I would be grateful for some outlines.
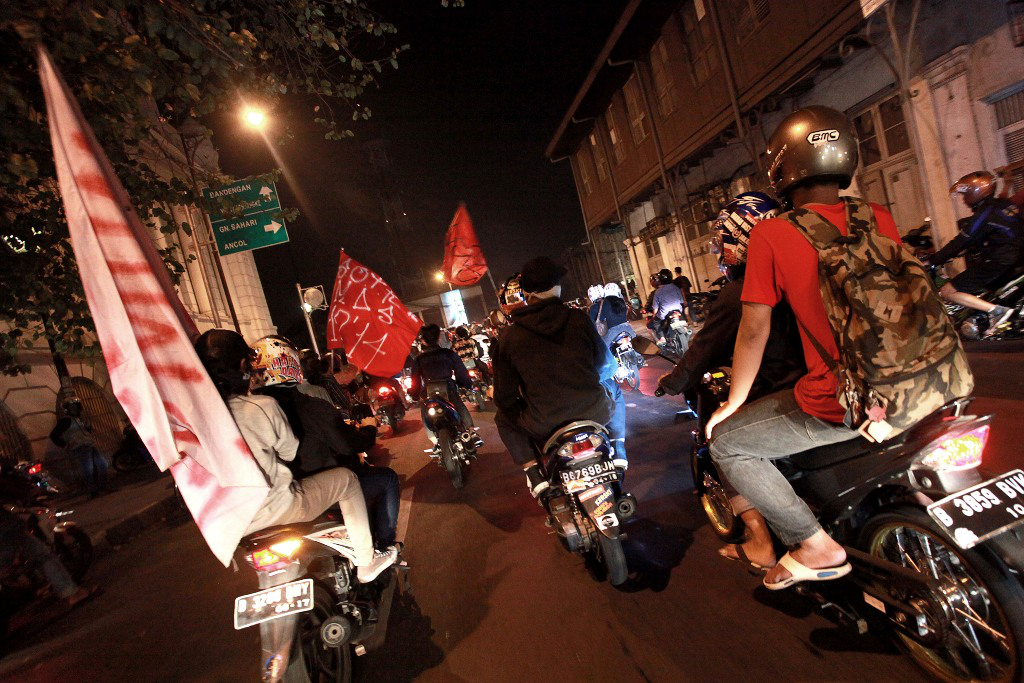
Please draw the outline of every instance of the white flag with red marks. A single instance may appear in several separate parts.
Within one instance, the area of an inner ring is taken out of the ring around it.
[[[114,393],[162,471],[169,470],[206,541],[219,560],[227,566],[238,543],[269,491],[267,480],[253,458],[229,412],[194,351],[192,341],[199,333],[179,299],[148,231],[134,211],[127,194],[44,47],[39,47],[37,54],[59,184],[76,259]]]

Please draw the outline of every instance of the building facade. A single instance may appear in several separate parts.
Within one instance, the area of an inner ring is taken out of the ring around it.
[[[547,157],[571,163],[585,224],[591,233],[611,224],[625,224],[622,253],[628,257],[642,291],[651,272],[680,265],[699,289],[718,277],[715,259],[708,251],[708,234],[720,208],[739,192],[767,188],[764,153],[768,136],[783,116],[804,105],[821,104],[844,111],[854,122],[860,139],[860,164],[851,192],[889,207],[904,233],[929,221],[939,246],[952,238],[966,209],[947,194],[951,184],[967,172],[984,169],[1003,174],[1007,191],[1024,190],[1024,3],[1013,1],[893,0],[883,3],[842,0],[634,0],[628,4],[548,146]]]

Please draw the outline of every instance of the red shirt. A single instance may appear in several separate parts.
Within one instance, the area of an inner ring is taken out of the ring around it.
[[[800,332],[808,373],[797,382],[795,389],[796,402],[806,413],[824,420],[841,424],[846,413],[837,400],[837,380],[808,339],[803,328],[807,328],[825,349],[838,359],[838,352],[822,301],[819,282],[817,252],[800,232],[786,220],[775,218],[758,223],[752,231],[749,242],[742,301],[775,306],[784,297],[801,324]],[[803,207],[818,213],[847,235],[845,204],[841,202],[833,205],[810,204]],[[889,211],[876,204],[871,204],[880,233],[900,242],[898,230]]]

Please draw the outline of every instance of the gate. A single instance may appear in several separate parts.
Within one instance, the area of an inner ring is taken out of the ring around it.
[[[71,377],[71,383],[83,406],[83,416],[92,427],[94,437],[99,450],[109,456],[118,448],[123,438],[121,422],[115,414],[105,393],[94,381],[85,377]]]

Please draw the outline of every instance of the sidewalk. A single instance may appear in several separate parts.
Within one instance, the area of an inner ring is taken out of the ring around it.
[[[91,500],[81,494],[57,502],[58,507],[74,511],[70,518],[81,526],[89,535],[98,554],[104,553],[115,547],[123,545],[147,529],[159,523],[175,512],[179,507],[170,475],[143,470],[118,477],[116,481],[119,489]]]

